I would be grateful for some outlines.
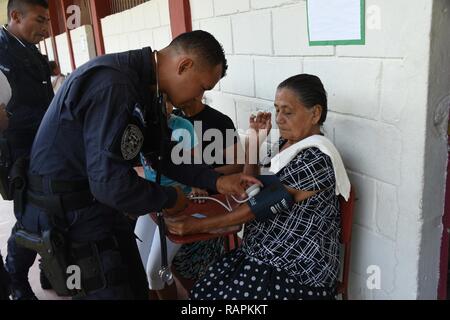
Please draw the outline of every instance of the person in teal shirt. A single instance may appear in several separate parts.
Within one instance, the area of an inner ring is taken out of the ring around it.
[[[137,244],[142,261],[147,274],[149,285],[151,299],[156,299],[177,300],[177,289],[174,281],[166,287],[159,275],[159,271],[161,267],[161,246],[158,226],[149,215],[145,215],[138,218],[135,229],[135,233],[138,238]],[[180,143],[182,151],[191,154],[193,149],[199,143],[195,133],[193,125],[187,120],[172,114],[173,106],[167,102],[168,125],[172,132],[172,140]],[[185,194],[191,193],[191,187],[183,185],[163,175],[161,178],[161,185],[166,186],[181,187]],[[167,238],[167,250],[168,264],[170,265],[181,245],[174,243]],[[145,177],[148,180],[156,182],[156,171],[147,163],[145,159],[141,156]]]

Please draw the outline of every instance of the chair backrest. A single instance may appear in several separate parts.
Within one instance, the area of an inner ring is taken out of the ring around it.
[[[343,245],[344,255],[344,259],[342,273],[342,280],[338,284],[338,291],[337,293],[342,295],[343,300],[348,300],[348,291],[349,275],[350,265],[351,249],[352,229],[354,209],[355,197],[355,192],[353,187],[349,198],[347,202],[341,195],[339,198],[341,217],[341,242]]]
[[[355,197],[354,189],[352,188],[348,202],[341,196],[339,196],[339,200],[341,216],[341,244],[347,245],[351,243],[352,228]]]

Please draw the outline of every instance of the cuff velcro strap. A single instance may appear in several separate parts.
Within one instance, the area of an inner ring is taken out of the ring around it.
[[[256,178],[263,183],[264,187],[257,195],[249,199],[247,203],[255,216],[257,221],[265,221],[284,211],[290,210],[294,204],[294,200],[277,176],[273,175],[263,175]]]

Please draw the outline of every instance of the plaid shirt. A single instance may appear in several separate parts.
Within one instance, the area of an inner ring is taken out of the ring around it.
[[[297,203],[288,211],[282,213],[265,222],[252,221],[246,225],[243,249],[246,254],[274,267],[286,270],[288,274],[299,279],[300,284],[316,287],[335,285],[339,270],[339,250],[340,216],[338,199],[335,193],[335,178],[331,159],[317,148],[309,148],[302,151],[286,166],[277,175],[283,184],[292,188],[305,191],[320,191],[315,195],[301,202]]]

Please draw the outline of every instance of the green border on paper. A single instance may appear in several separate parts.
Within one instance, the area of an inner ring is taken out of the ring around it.
[[[366,36],[365,33],[365,24],[366,20],[365,15],[365,0],[360,0],[361,24],[361,39],[345,40],[341,40],[319,41],[310,41],[309,19],[308,4],[309,0],[307,0],[306,4],[307,8],[307,24],[309,44],[311,46],[320,46],[343,45],[365,45]]]

